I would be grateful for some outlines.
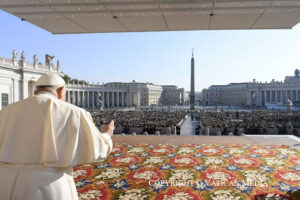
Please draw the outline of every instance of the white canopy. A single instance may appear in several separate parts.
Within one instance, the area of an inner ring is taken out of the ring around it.
[[[0,4],[0,8],[22,19],[27,21],[55,34],[74,33],[125,32],[154,31],[196,30],[233,29],[284,29],[291,28],[300,21],[300,0],[1,0]]]

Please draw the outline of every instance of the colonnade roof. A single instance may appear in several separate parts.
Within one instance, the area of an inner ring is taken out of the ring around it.
[[[38,26],[54,34],[77,33],[121,32],[165,31],[186,30],[206,30],[229,29],[288,29],[300,22],[300,0],[1,0],[0,4],[0,8],[20,18]]]

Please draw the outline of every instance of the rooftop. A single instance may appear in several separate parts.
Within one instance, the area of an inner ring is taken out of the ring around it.
[[[164,31],[187,30],[208,30],[231,29],[289,29],[296,25],[300,20],[300,5],[298,0],[220,0],[216,1],[210,0],[162,0],[158,1],[148,0],[118,0],[96,1],[76,0],[78,1],[62,1],[56,0],[48,1],[44,0],[38,1],[27,1],[3,0],[0,4],[0,8],[18,17],[55,34],[76,33],[115,32]]]

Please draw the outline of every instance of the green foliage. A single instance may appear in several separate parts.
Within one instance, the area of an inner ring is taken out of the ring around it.
[[[66,74],[62,77],[66,83],[73,83],[74,81],[74,84],[79,84],[77,83],[82,84],[87,84],[87,82],[83,80],[79,80],[75,78],[76,79],[73,79],[67,75]]]

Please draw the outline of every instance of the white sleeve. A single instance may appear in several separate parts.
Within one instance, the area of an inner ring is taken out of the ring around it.
[[[86,116],[87,116],[86,122],[80,122],[83,123],[87,123],[89,126],[90,132],[93,142],[91,143],[93,147],[93,150],[91,149],[94,153],[93,160],[97,160],[102,158],[106,158],[109,154],[111,151],[113,147],[113,143],[111,138],[108,134],[104,133],[101,133],[95,125],[92,118],[91,114],[88,112],[86,112]]]

